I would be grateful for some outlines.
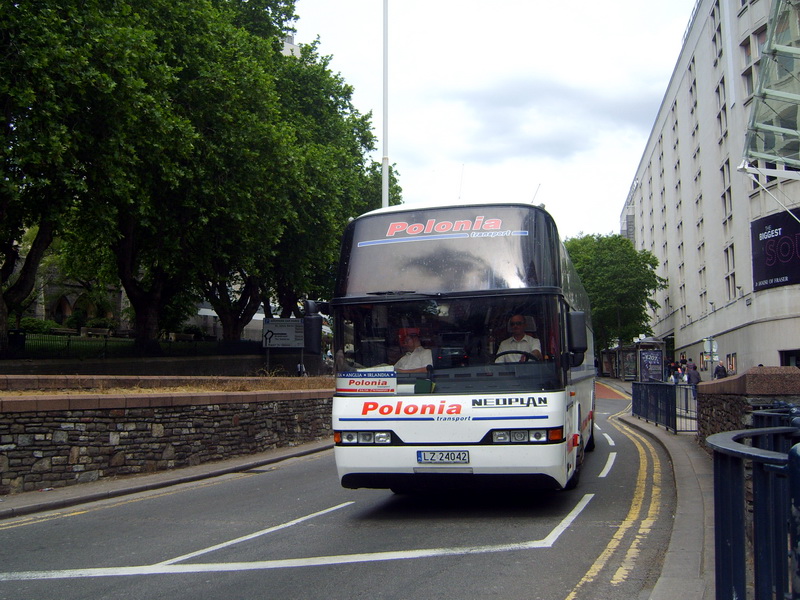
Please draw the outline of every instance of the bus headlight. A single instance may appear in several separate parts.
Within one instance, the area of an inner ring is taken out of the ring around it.
[[[547,435],[545,430],[531,430],[529,433],[529,440],[532,442],[543,442],[547,441]]]
[[[510,432],[511,436],[511,443],[524,443],[529,441],[529,432],[526,430],[513,430]]]
[[[510,436],[509,431],[492,431],[492,441],[495,443],[508,443],[510,440]]]
[[[552,427],[554,428],[531,429],[491,430],[491,443],[496,444],[526,444],[561,443],[565,441],[564,432],[563,427]],[[488,443],[488,439],[485,437],[482,443]]]
[[[387,445],[392,443],[393,436],[391,431],[334,431],[334,443],[338,445],[365,445],[382,444]]]
[[[374,438],[375,444],[390,444],[392,440],[391,432],[375,432]]]

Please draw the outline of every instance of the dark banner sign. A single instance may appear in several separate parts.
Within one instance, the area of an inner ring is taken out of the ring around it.
[[[754,291],[764,290],[769,288],[800,283],[800,224],[788,211],[784,211],[756,220],[751,225],[753,273],[753,283]],[[800,209],[796,209],[791,212],[800,218]]]
[[[639,350],[640,368],[640,381],[644,382],[651,381],[663,381],[662,350]]]

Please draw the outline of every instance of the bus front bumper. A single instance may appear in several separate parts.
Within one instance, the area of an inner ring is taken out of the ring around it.
[[[565,463],[567,451],[566,442],[557,444],[492,446],[488,445],[446,446],[394,446],[390,447],[336,446],[334,450],[337,468],[342,486],[348,488],[409,489],[444,487],[462,487],[474,485],[494,487],[508,484],[514,487],[522,486],[560,488],[565,485],[574,466],[574,460],[568,468]],[[422,463],[417,460],[419,450],[441,450],[450,453],[469,452],[468,462],[455,464],[438,464]]]

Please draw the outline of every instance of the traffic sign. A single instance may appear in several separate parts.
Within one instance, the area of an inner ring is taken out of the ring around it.
[[[280,319],[264,318],[262,330],[263,347],[268,348],[304,348],[304,338],[303,319]]]

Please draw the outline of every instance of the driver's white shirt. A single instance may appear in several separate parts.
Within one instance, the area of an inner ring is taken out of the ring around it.
[[[531,353],[535,350],[541,351],[541,345],[538,339],[525,334],[520,340],[516,340],[513,336],[501,342],[497,350],[497,354],[507,351],[518,351]],[[519,362],[523,359],[523,355],[518,353],[512,353],[497,357],[495,363],[514,362]]]
[[[395,363],[395,370],[408,370],[422,368],[432,365],[432,355],[431,350],[419,346],[411,352],[408,352]]]

